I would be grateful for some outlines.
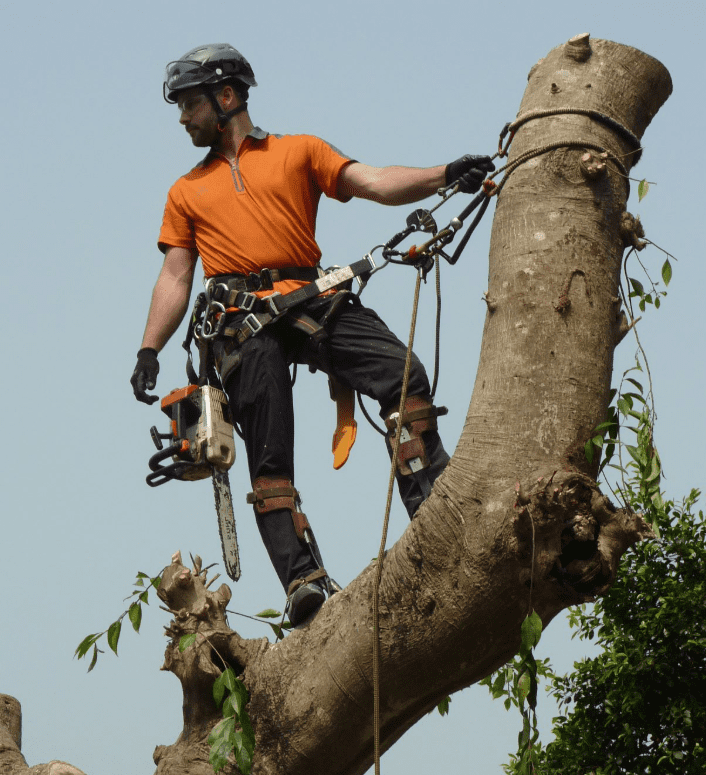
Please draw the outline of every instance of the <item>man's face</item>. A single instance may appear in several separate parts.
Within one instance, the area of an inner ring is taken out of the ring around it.
[[[184,125],[191,138],[193,145],[199,147],[205,147],[212,146],[218,143],[220,134],[217,127],[218,119],[211,103],[207,96],[198,88],[186,90],[179,94],[177,101],[177,105],[180,112],[179,122]]]

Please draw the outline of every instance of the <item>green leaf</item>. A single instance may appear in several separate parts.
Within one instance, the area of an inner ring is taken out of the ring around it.
[[[447,715],[449,712],[449,708],[451,700],[451,696],[447,696],[441,700],[437,706],[437,710],[441,716]]]
[[[272,622],[266,622],[272,629],[277,639],[282,639],[284,636],[282,629],[278,624],[270,623]]]
[[[230,693],[227,696],[223,702],[222,709],[222,714],[225,718],[232,716],[237,719],[239,715],[239,710],[237,706],[237,695]]]
[[[494,700],[499,697],[504,693],[505,681],[505,672],[500,670],[493,684],[491,689]]]
[[[627,378],[627,381],[634,385],[636,387],[637,387],[640,392],[640,393],[644,393],[644,389],[641,383],[636,380],[632,378]]]
[[[161,579],[160,575],[150,579],[151,582],[155,589],[158,589],[161,583]]]
[[[249,696],[247,690],[241,680],[235,679],[234,690],[228,695],[223,704],[222,712],[224,716],[233,715],[239,720],[245,715],[245,707],[249,700]]]
[[[521,626],[521,639],[522,649],[529,651],[539,643],[542,631],[542,623],[540,618],[534,610],[531,614],[526,617]]]
[[[530,691],[531,685],[531,678],[529,672],[525,670],[521,675],[518,681],[518,693],[521,703],[524,703]]]
[[[107,637],[109,647],[113,650],[117,657],[118,654],[117,647],[121,630],[121,621],[117,620],[111,624],[108,630]]]
[[[594,450],[593,444],[591,439],[589,439],[584,446],[584,450],[585,456],[588,462],[591,463],[593,462]]]
[[[235,743],[235,720],[231,717],[220,721],[213,729],[208,738],[208,742],[210,746],[209,757],[209,762],[216,773],[226,766],[228,757],[233,750]]]
[[[241,714],[240,722],[241,730],[243,735],[244,743],[249,746],[251,751],[254,751],[256,742],[254,732],[252,728],[249,716],[247,712]]]
[[[227,668],[216,680],[213,685],[213,696],[217,706],[221,707],[226,688],[231,692],[235,691],[236,683],[240,683],[235,676],[234,672],[231,668]]]
[[[232,668],[227,668],[221,675],[225,686],[231,691],[235,691],[237,683],[242,685],[242,683],[238,681]]]
[[[148,598],[149,594],[147,590],[144,591],[144,592],[140,594],[139,599],[142,603],[148,604]]]
[[[629,445],[625,445],[625,447],[633,459],[640,465],[645,465],[646,461],[644,450],[638,448],[634,446]]]
[[[191,646],[196,641],[197,637],[197,633],[191,633],[182,636],[179,641],[178,647],[180,652],[183,652]]]
[[[661,468],[658,456],[654,455],[651,462],[651,470],[649,475],[645,481],[650,482],[655,480],[659,477],[661,472]]]
[[[640,203],[647,194],[649,190],[649,183],[643,178],[638,185],[638,200]]]
[[[257,617],[264,618],[278,618],[282,615],[281,612],[277,611],[273,609],[269,608],[264,610],[256,615]]]
[[[668,258],[664,263],[661,270],[662,278],[666,286],[668,286],[672,278],[672,267]]]
[[[234,732],[234,746],[236,763],[242,775],[249,775],[252,767],[252,752],[246,744],[241,732]]]
[[[95,666],[97,662],[98,654],[98,650],[96,645],[94,645],[94,650],[93,654],[92,659],[87,672],[91,672]]]
[[[223,672],[214,682],[212,689],[213,698],[217,706],[220,707],[222,703],[225,692],[225,687],[223,675]]]
[[[629,411],[633,408],[633,404],[632,399],[628,396],[621,396],[617,401],[617,406],[622,415],[628,415]]]
[[[632,278],[628,278],[634,290],[635,294],[641,297],[644,296],[644,287],[641,282],[636,279]]]
[[[75,650],[74,657],[81,659],[80,658],[84,657],[90,648],[100,636],[102,633],[88,635],[79,645]]]
[[[142,618],[142,612],[141,605],[137,602],[133,602],[130,607],[128,613],[129,618],[134,630],[139,633],[139,630]]]

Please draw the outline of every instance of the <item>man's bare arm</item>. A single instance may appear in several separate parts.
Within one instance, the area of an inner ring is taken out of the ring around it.
[[[395,166],[383,167],[374,167],[357,162],[353,162],[345,167],[340,174],[338,184],[338,195],[344,197],[357,197],[367,199],[388,205],[402,205],[418,201],[435,193],[437,189],[445,185],[446,165],[428,168],[416,168]]]
[[[159,353],[179,326],[187,311],[194,275],[197,257],[197,253],[186,248],[168,247],[163,265],[154,288],[146,326],[141,348],[152,348]]]

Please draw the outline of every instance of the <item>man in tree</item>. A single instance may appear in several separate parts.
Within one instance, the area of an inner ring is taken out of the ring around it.
[[[242,430],[253,488],[247,502],[253,503],[258,527],[271,560],[288,596],[289,618],[295,626],[317,610],[334,588],[302,536],[307,524],[294,484],[292,391],[288,365],[296,361],[324,371],[346,388],[359,391],[377,400],[389,431],[387,448],[400,410],[411,441],[400,445],[397,479],[401,496],[411,518],[449,460],[436,429],[437,410],[432,404],[428,379],[421,362],[413,357],[405,406],[399,407],[406,349],[373,311],[364,307],[356,296],[344,290],[326,292],[280,315],[276,299],[323,276],[314,225],[321,193],[344,202],[355,196],[391,205],[407,204],[425,198],[447,183],[458,183],[462,192],[475,193],[494,166],[488,156],[465,156],[449,164],[431,168],[373,167],[354,161],[317,137],[271,135],[252,124],[247,108],[249,87],[257,86],[251,66],[239,52],[226,43],[197,47],[167,66],[164,95],[167,102],[178,104],[180,119],[195,146],[210,148],[205,158],[170,188],[158,244],[165,257],[152,297],[145,333],[131,382],[137,399],[149,404],[158,399],[145,391],[154,389],[159,369],[157,356],[179,325],[187,309],[197,258],[201,256],[209,300],[222,302],[228,311],[222,335],[213,342],[214,359],[235,421]],[[257,313],[274,309],[277,313],[271,325],[259,326]]]

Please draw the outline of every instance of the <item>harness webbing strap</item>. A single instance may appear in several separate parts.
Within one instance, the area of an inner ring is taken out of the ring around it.
[[[320,568],[302,578],[294,580],[289,586],[287,591],[287,595],[290,596],[299,588],[304,585],[311,582],[329,576],[324,568]]]
[[[249,292],[236,292],[233,298],[234,304],[230,305],[249,313],[240,323],[225,328],[222,333],[226,336],[234,337],[241,343],[258,332],[266,325],[274,321],[296,306],[316,297],[325,291],[333,289],[367,273],[376,268],[372,257],[367,256],[348,266],[336,269],[294,291],[284,294],[275,293],[262,299]]]

